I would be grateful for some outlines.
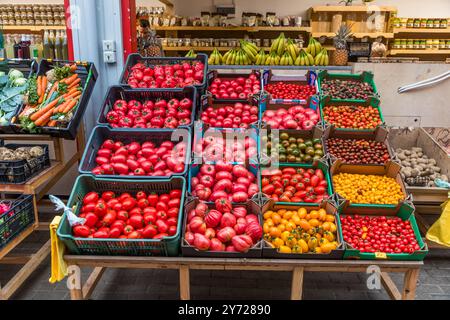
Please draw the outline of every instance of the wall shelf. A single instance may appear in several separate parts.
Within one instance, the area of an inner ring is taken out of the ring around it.
[[[220,51],[227,51],[232,49],[235,47],[215,47],[211,46],[205,47],[197,47],[185,46],[173,47],[167,46],[163,46],[163,50],[166,51],[189,51],[192,49],[195,51],[200,51],[198,52],[207,51],[212,51],[216,48]],[[270,50],[270,47],[263,47],[263,49],[267,51]]]
[[[393,31],[394,34],[405,33],[411,33],[430,34],[450,34],[450,28],[443,29],[421,28],[416,28],[418,29],[412,28],[394,28]]]
[[[388,12],[397,12],[397,8],[393,6],[379,6],[375,5],[351,6],[337,5],[325,6],[321,5],[323,6],[315,6],[311,8],[313,12],[371,12],[375,11]]]
[[[20,26],[4,25],[0,30],[7,31],[20,31],[39,32],[45,30],[66,30],[66,26]]]
[[[354,33],[353,36],[355,38],[362,38],[366,37],[373,38],[383,37],[387,39],[391,39],[394,38],[394,33],[373,32],[369,32],[367,33]],[[313,32],[311,37],[317,38],[322,37],[333,38],[336,34],[333,32]]]
[[[205,31],[223,31],[225,32],[230,31],[253,32],[263,31],[284,32],[290,32],[288,31],[297,32],[310,32],[312,28],[308,27],[272,27],[268,26],[254,27],[208,27],[186,26],[158,26],[153,28],[158,31],[196,31],[200,32]]]
[[[390,50],[389,54],[392,55],[400,55],[404,54],[411,55],[450,55],[450,49],[435,49],[431,50],[423,49],[422,50],[418,49],[392,49],[394,50]]]

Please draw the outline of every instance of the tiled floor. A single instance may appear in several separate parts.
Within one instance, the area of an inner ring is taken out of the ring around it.
[[[191,298],[199,299],[290,299],[291,273],[226,271],[191,271]],[[178,278],[177,270],[136,270],[110,269],[105,272],[91,299],[178,299],[179,295]],[[304,281],[304,299],[389,299],[384,290],[368,290],[365,284],[367,276],[363,274],[319,273],[306,273]],[[417,299],[450,299],[450,253],[442,251],[430,255],[421,271],[417,291]],[[50,274],[49,259],[47,259],[12,299],[69,299],[68,290],[64,281],[53,286],[48,281]],[[31,253],[39,243],[45,242],[48,236],[47,232],[39,232],[31,236],[21,245],[17,251]],[[7,265],[0,265],[0,283],[5,284],[8,279],[17,271],[19,267]],[[402,283],[402,275],[395,274],[391,276],[398,285]],[[84,281],[91,270],[83,270]]]

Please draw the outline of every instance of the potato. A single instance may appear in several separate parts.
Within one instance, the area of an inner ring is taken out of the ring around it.
[[[414,168],[414,169],[411,170],[411,176],[413,177],[417,177],[419,175],[420,171]]]
[[[429,159],[428,164],[432,166],[435,166],[437,163],[435,159]]]
[[[411,151],[407,150],[404,150],[404,154],[407,156],[410,156],[411,155]]]
[[[436,166],[432,166],[431,169],[435,172],[440,173],[441,172],[441,168]]]
[[[404,153],[401,153],[397,154],[397,157],[401,160],[407,160],[407,158],[405,154]]]
[[[414,147],[410,149],[412,150],[411,151],[416,153],[423,152],[423,149],[419,147]]]
[[[411,167],[411,163],[409,161],[403,160],[405,161],[401,161],[401,165],[405,167]]]

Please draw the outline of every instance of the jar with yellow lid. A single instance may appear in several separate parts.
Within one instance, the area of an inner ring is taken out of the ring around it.
[[[426,49],[432,49],[433,45],[433,40],[431,39],[427,39],[426,42]]]
[[[414,19],[412,18],[408,18],[406,23],[406,27],[409,28],[413,28],[414,26]]]
[[[433,42],[433,49],[439,49],[440,44],[440,40],[438,39],[434,39]]]
[[[440,40],[439,45],[439,49],[446,49],[446,41],[444,40]]]

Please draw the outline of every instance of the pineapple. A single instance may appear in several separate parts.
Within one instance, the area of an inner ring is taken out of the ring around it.
[[[347,65],[348,61],[348,57],[347,42],[352,35],[351,30],[351,26],[341,25],[337,32],[335,37],[333,38],[335,49],[333,56],[334,65],[342,66]]]
[[[163,56],[163,52],[161,42],[161,40],[156,36],[156,32],[153,30],[148,30],[150,31],[146,34],[141,36],[139,40],[139,51],[143,56],[152,57]]]

